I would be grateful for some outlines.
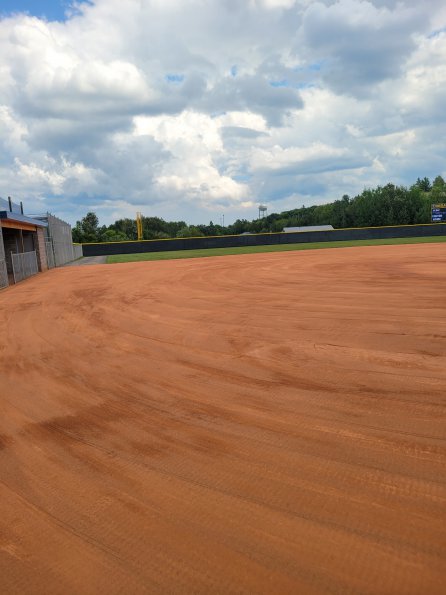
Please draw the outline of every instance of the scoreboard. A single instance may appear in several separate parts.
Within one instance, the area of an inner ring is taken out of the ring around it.
[[[444,222],[446,223],[446,203],[442,203],[440,204],[432,204],[432,221],[433,223]]]

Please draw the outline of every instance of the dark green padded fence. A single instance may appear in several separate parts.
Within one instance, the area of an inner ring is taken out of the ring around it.
[[[173,239],[83,244],[83,255],[88,256],[137,253],[198,249],[264,245],[334,241],[361,240],[395,238],[441,236],[446,235],[446,224],[425,224],[421,225],[391,226],[385,227],[339,229],[328,231],[319,231],[288,233],[272,233],[190,238],[177,238]]]

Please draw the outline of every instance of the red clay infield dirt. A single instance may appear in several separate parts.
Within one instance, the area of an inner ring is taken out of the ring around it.
[[[0,292],[0,593],[60,594],[168,593],[423,594],[446,593],[446,244],[337,249],[57,269]]]

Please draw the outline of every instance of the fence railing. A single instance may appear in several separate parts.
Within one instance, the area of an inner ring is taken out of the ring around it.
[[[36,250],[31,252],[19,253],[11,255],[12,259],[12,266],[13,270],[14,282],[17,283],[29,277],[38,273],[38,266]]]
[[[7,268],[6,261],[4,260],[0,260],[0,288],[3,288],[8,287],[9,283],[8,278]]]

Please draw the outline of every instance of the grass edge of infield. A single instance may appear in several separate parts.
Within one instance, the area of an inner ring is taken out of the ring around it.
[[[422,243],[437,243],[446,242],[446,236],[431,236],[427,237],[397,238],[362,240],[347,240],[343,241],[285,244],[234,247],[226,248],[210,248],[174,251],[150,252],[110,255],[107,256],[107,264],[178,259],[196,258],[261,253],[291,251],[308,250],[362,246],[385,245],[413,244]]]

